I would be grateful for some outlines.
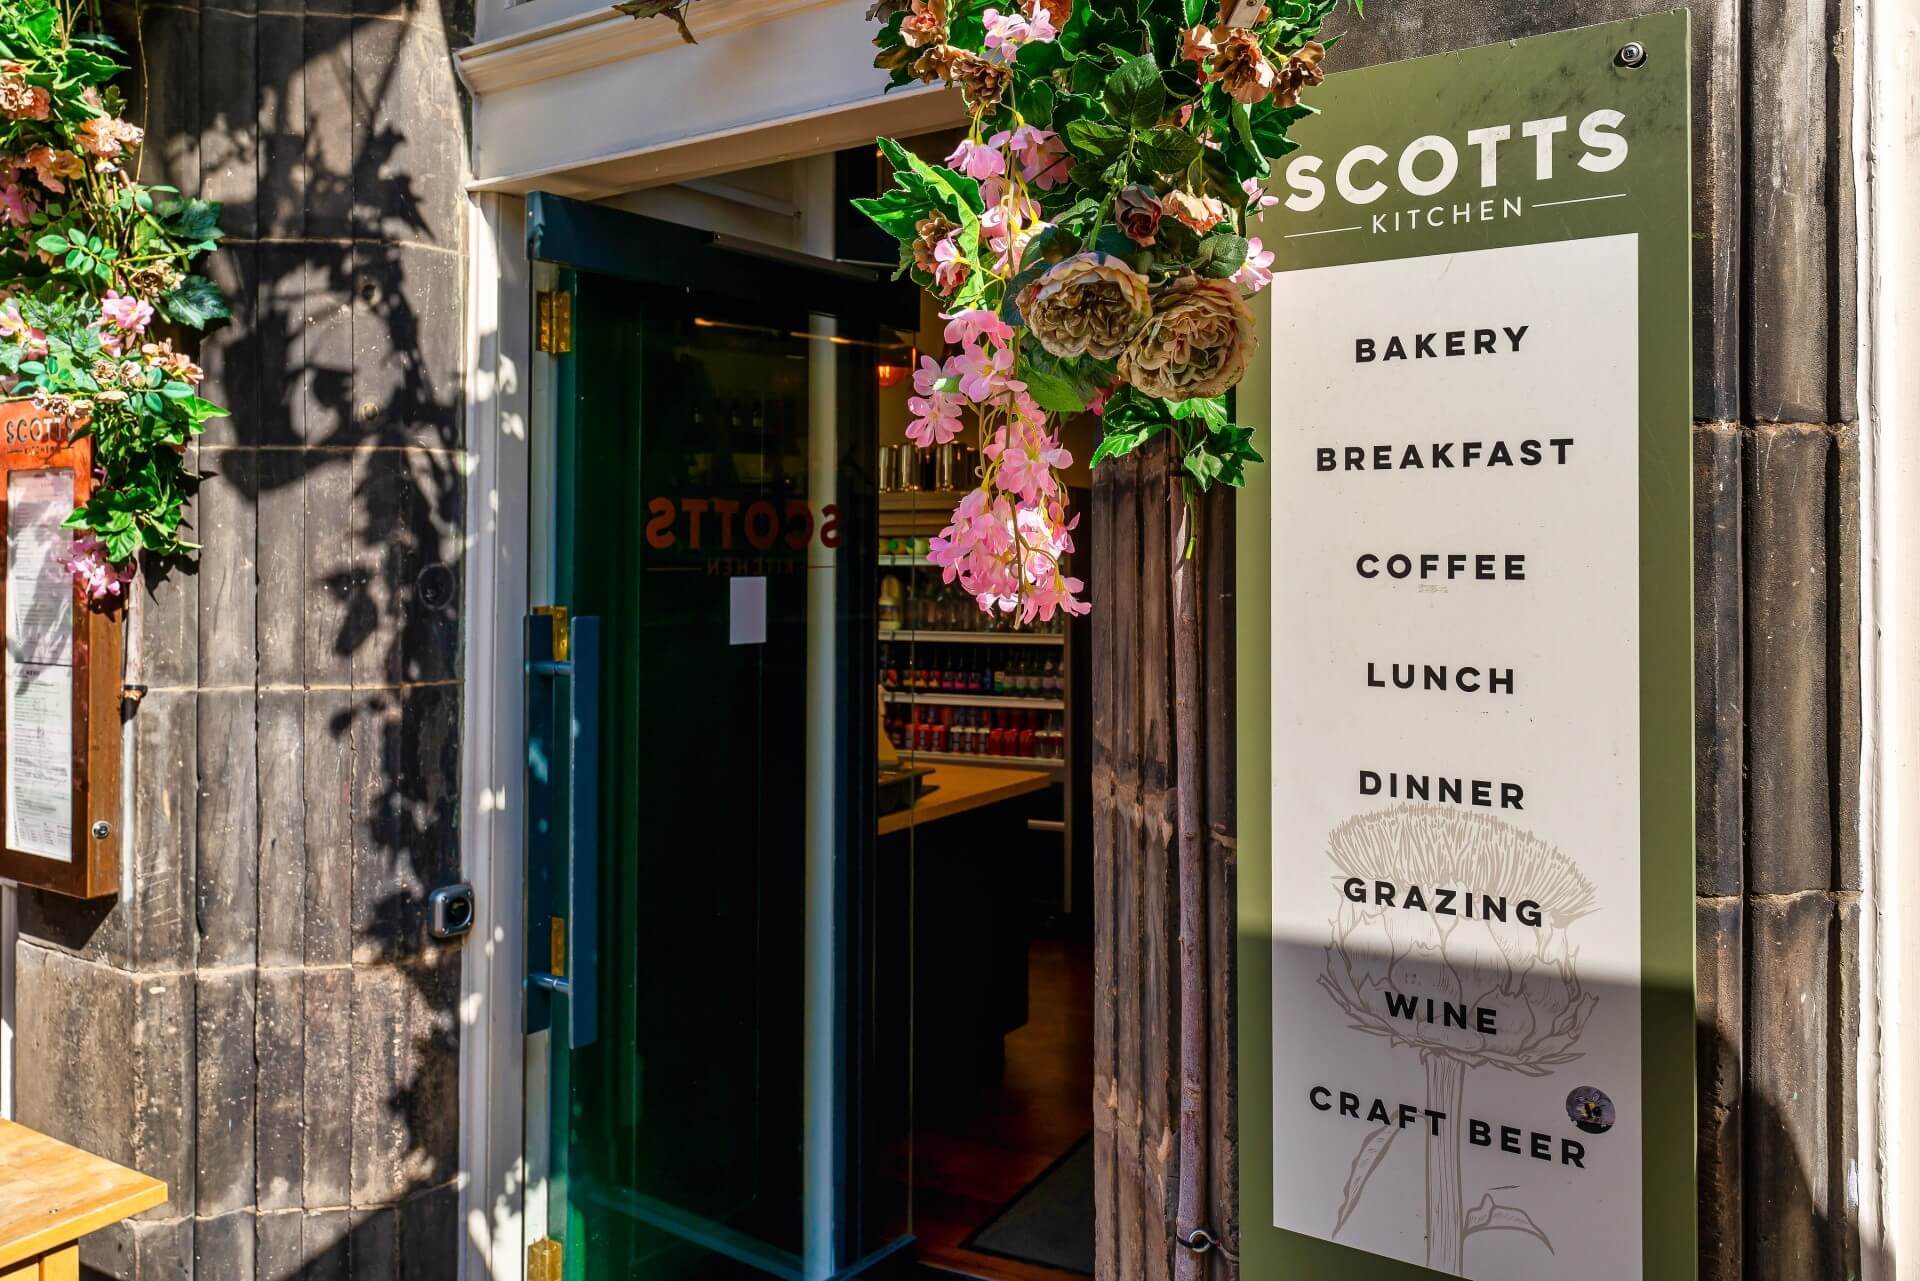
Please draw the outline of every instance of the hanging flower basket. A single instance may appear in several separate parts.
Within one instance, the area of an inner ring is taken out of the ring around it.
[[[1208,25],[1202,0],[1030,0],[1006,11],[963,0],[879,0],[876,65],[892,73],[891,85],[942,81],[958,87],[971,113],[968,135],[940,166],[885,138],[878,141],[895,174],[892,190],[854,204],[900,244],[900,269],[940,302],[951,354],[921,362],[906,435],[922,448],[977,430],[984,462],[979,485],[960,502],[929,557],[987,610],[1017,614],[1024,621],[1087,611],[1082,583],[1064,570],[1075,523],[1058,473],[1072,462],[1058,434],[1062,417],[1089,411],[1102,417],[1092,464],[1130,452],[1163,432],[1175,438],[1188,494],[1242,482],[1247,463],[1259,461],[1251,427],[1230,421],[1227,395],[1245,374],[1255,351],[1254,321],[1245,299],[1271,282],[1272,253],[1246,234],[1248,216],[1278,202],[1264,192],[1272,161],[1293,149],[1287,129],[1310,111],[1300,94],[1323,78],[1320,27],[1337,0],[1297,0]]]
[[[183,538],[184,505],[195,483],[184,462],[184,447],[220,409],[197,395],[203,371],[177,343],[230,311],[219,289],[192,266],[219,242],[219,205],[137,181],[141,130],[124,120],[125,103],[113,83],[125,70],[124,54],[99,27],[99,13],[0,0],[0,399],[26,399],[69,420],[75,435],[92,437],[96,475],[90,498],[65,521],[78,534],[64,561],[90,598],[100,603],[120,597],[140,555],[163,558],[190,555],[197,545]]]

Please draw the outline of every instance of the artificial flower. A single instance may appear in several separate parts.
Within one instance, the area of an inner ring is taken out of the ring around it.
[[[1168,287],[1155,301],[1154,312],[1119,359],[1119,373],[1142,393],[1162,399],[1181,400],[1220,395],[1239,382],[1249,364],[1256,341],[1252,315],[1237,286],[1229,280],[1187,277]]]
[[[1183,190],[1175,190],[1160,198],[1163,208],[1195,232],[1203,234],[1226,220],[1228,213],[1226,206],[1217,198],[1209,196],[1197,196]]]
[[[989,60],[970,53],[955,51],[956,56],[950,60],[942,76],[959,89],[970,108],[977,112],[987,112],[1000,105],[1012,81],[1012,71],[1006,64]]]
[[[1022,180],[1041,190],[1048,190],[1066,181],[1074,163],[1063,141],[1055,132],[1022,124],[1012,132],[995,135],[995,139],[1005,139],[1005,144],[1019,161]]]
[[[1218,46],[1209,65],[1212,74],[1226,93],[1237,102],[1248,104],[1260,102],[1273,92],[1277,79],[1276,71],[1260,49],[1258,38],[1245,28],[1230,28],[1218,41]]]
[[[1248,253],[1245,261],[1232,277],[1232,281],[1251,293],[1257,293],[1271,283],[1273,273],[1271,269],[1275,256],[1272,251],[1264,250],[1260,238],[1254,237],[1248,239]]]
[[[44,87],[29,84],[24,77],[25,66],[17,61],[0,65],[0,113],[10,118],[43,121],[50,119],[51,109],[50,95]]]
[[[910,48],[922,48],[946,43],[947,29],[945,0],[913,0],[908,16],[903,19],[900,28],[901,37]]]
[[[1122,188],[1115,197],[1113,213],[1115,223],[1127,237],[1143,247],[1154,243],[1163,211],[1161,202],[1151,188],[1136,184]]]
[[[86,165],[75,153],[46,146],[36,146],[28,151],[23,162],[26,166],[33,169],[40,184],[51,192],[65,193],[65,180],[83,177]]]
[[[950,235],[938,242],[935,248],[936,265],[933,273],[936,287],[941,294],[951,294],[963,285],[971,273],[971,265],[959,250],[954,235]]]
[[[117,564],[108,558],[104,544],[91,535],[82,534],[74,538],[69,545],[53,553],[55,561],[64,567],[93,603],[120,598],[125,584],[131,581],[135,572],[132,560]]]
[[[980,307],[942,314],[948,322],[942,335],[947,343],[961,346],[972,345],[983,339],[999,345],[1012,345],[1015,331],[996,312]],[[923,358],[923,365],[929,358]]]
[[[1279,69],[1274,99],[1281,108],[1297,106],[1302,89],[1323,83],[1325,74],[1320,65],[1325,53],[1325,47],[1317,41],[1308,41],[1302,48],[1288,57]]]
[[[1119,258],[1087,251],[1061,261],[1024,288],[1018,297],[1019,310],[1033,336],[1049,353],[1064,358],[1087,355],[1108,360],[1120,353],[1152,312],[1147,280]]]
[[[1006,172],[1006,157],[998,147],[969,138],[962,140],[947,158],[947,164],[957,171],[978,181],[1002,175]]]
[[[1242,189],[1248,197],[1247,209],[1251,213],[1262,212],[1279,204],[1281,198],[1270,195],[1257,179],[1249,178],[1242,183]]]
[[[935,209],[915,224],[916,237],[911,250],[914,263],[918,269],[930,275],[935,272],[937,265],[935,254],[936,246],[956,229],[956,224]]]
[[[1197,64],[1201,69],[1201,77],[1203,81],[1208,78],[1207,66],[1217,50],[1217,44],[1210,29],[1204,25],[1196,24],[1183,33],[1180,58],[1185,61]]]

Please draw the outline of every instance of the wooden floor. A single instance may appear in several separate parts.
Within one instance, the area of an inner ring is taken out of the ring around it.
[[[1079,1281],[1081,1275],[967,1250],[961,1244],[1092,1130],[1092,962],[1090,945],[1041,936],[1033,943],[1030,971],[1030,1016],[1026,1025],[1006,1038],[1006,1068],[999,1085],[971,1098],[919,1096],[913,1160],[913,1224],[919,1261],[932,1267],[996,1281]]]

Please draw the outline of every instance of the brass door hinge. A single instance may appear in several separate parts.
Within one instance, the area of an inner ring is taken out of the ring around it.
[[[528,1245],[526,1275],[528,1281],[563,1281],[563,1253],[561,1243],[550,1238],[543,1237]]]
[[[549,957],[549,970],[557,978],[564,978],[567,974],[566,921],[563,917],[555,916],[550,918]]]
[[[536,350],[550,354],[569,354],[573,349],[573,331],[570,290],[539,291],[536,301]]]
[[[532,613],[550,619],[552,639],[551,653],[555,660],[566,662],[570,656],[570,631],[568,610],[565,606],[546,605],[533,607]]]

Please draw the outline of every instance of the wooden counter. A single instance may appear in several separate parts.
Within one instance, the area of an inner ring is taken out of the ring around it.
[[[78,1238],[165,1202],[166,1184],[11,1122],[0,1120],[0,1281],[74,1281],[78,1276]]]
[[[882,816],[878,823],[878,835],[884,836],[948,818],[1019,796],[1043,790],[1057,780],[1051,773],[1011,769],[1002,767],[943,764],[935,767],[923,782],[923,793],[915,807]]]

